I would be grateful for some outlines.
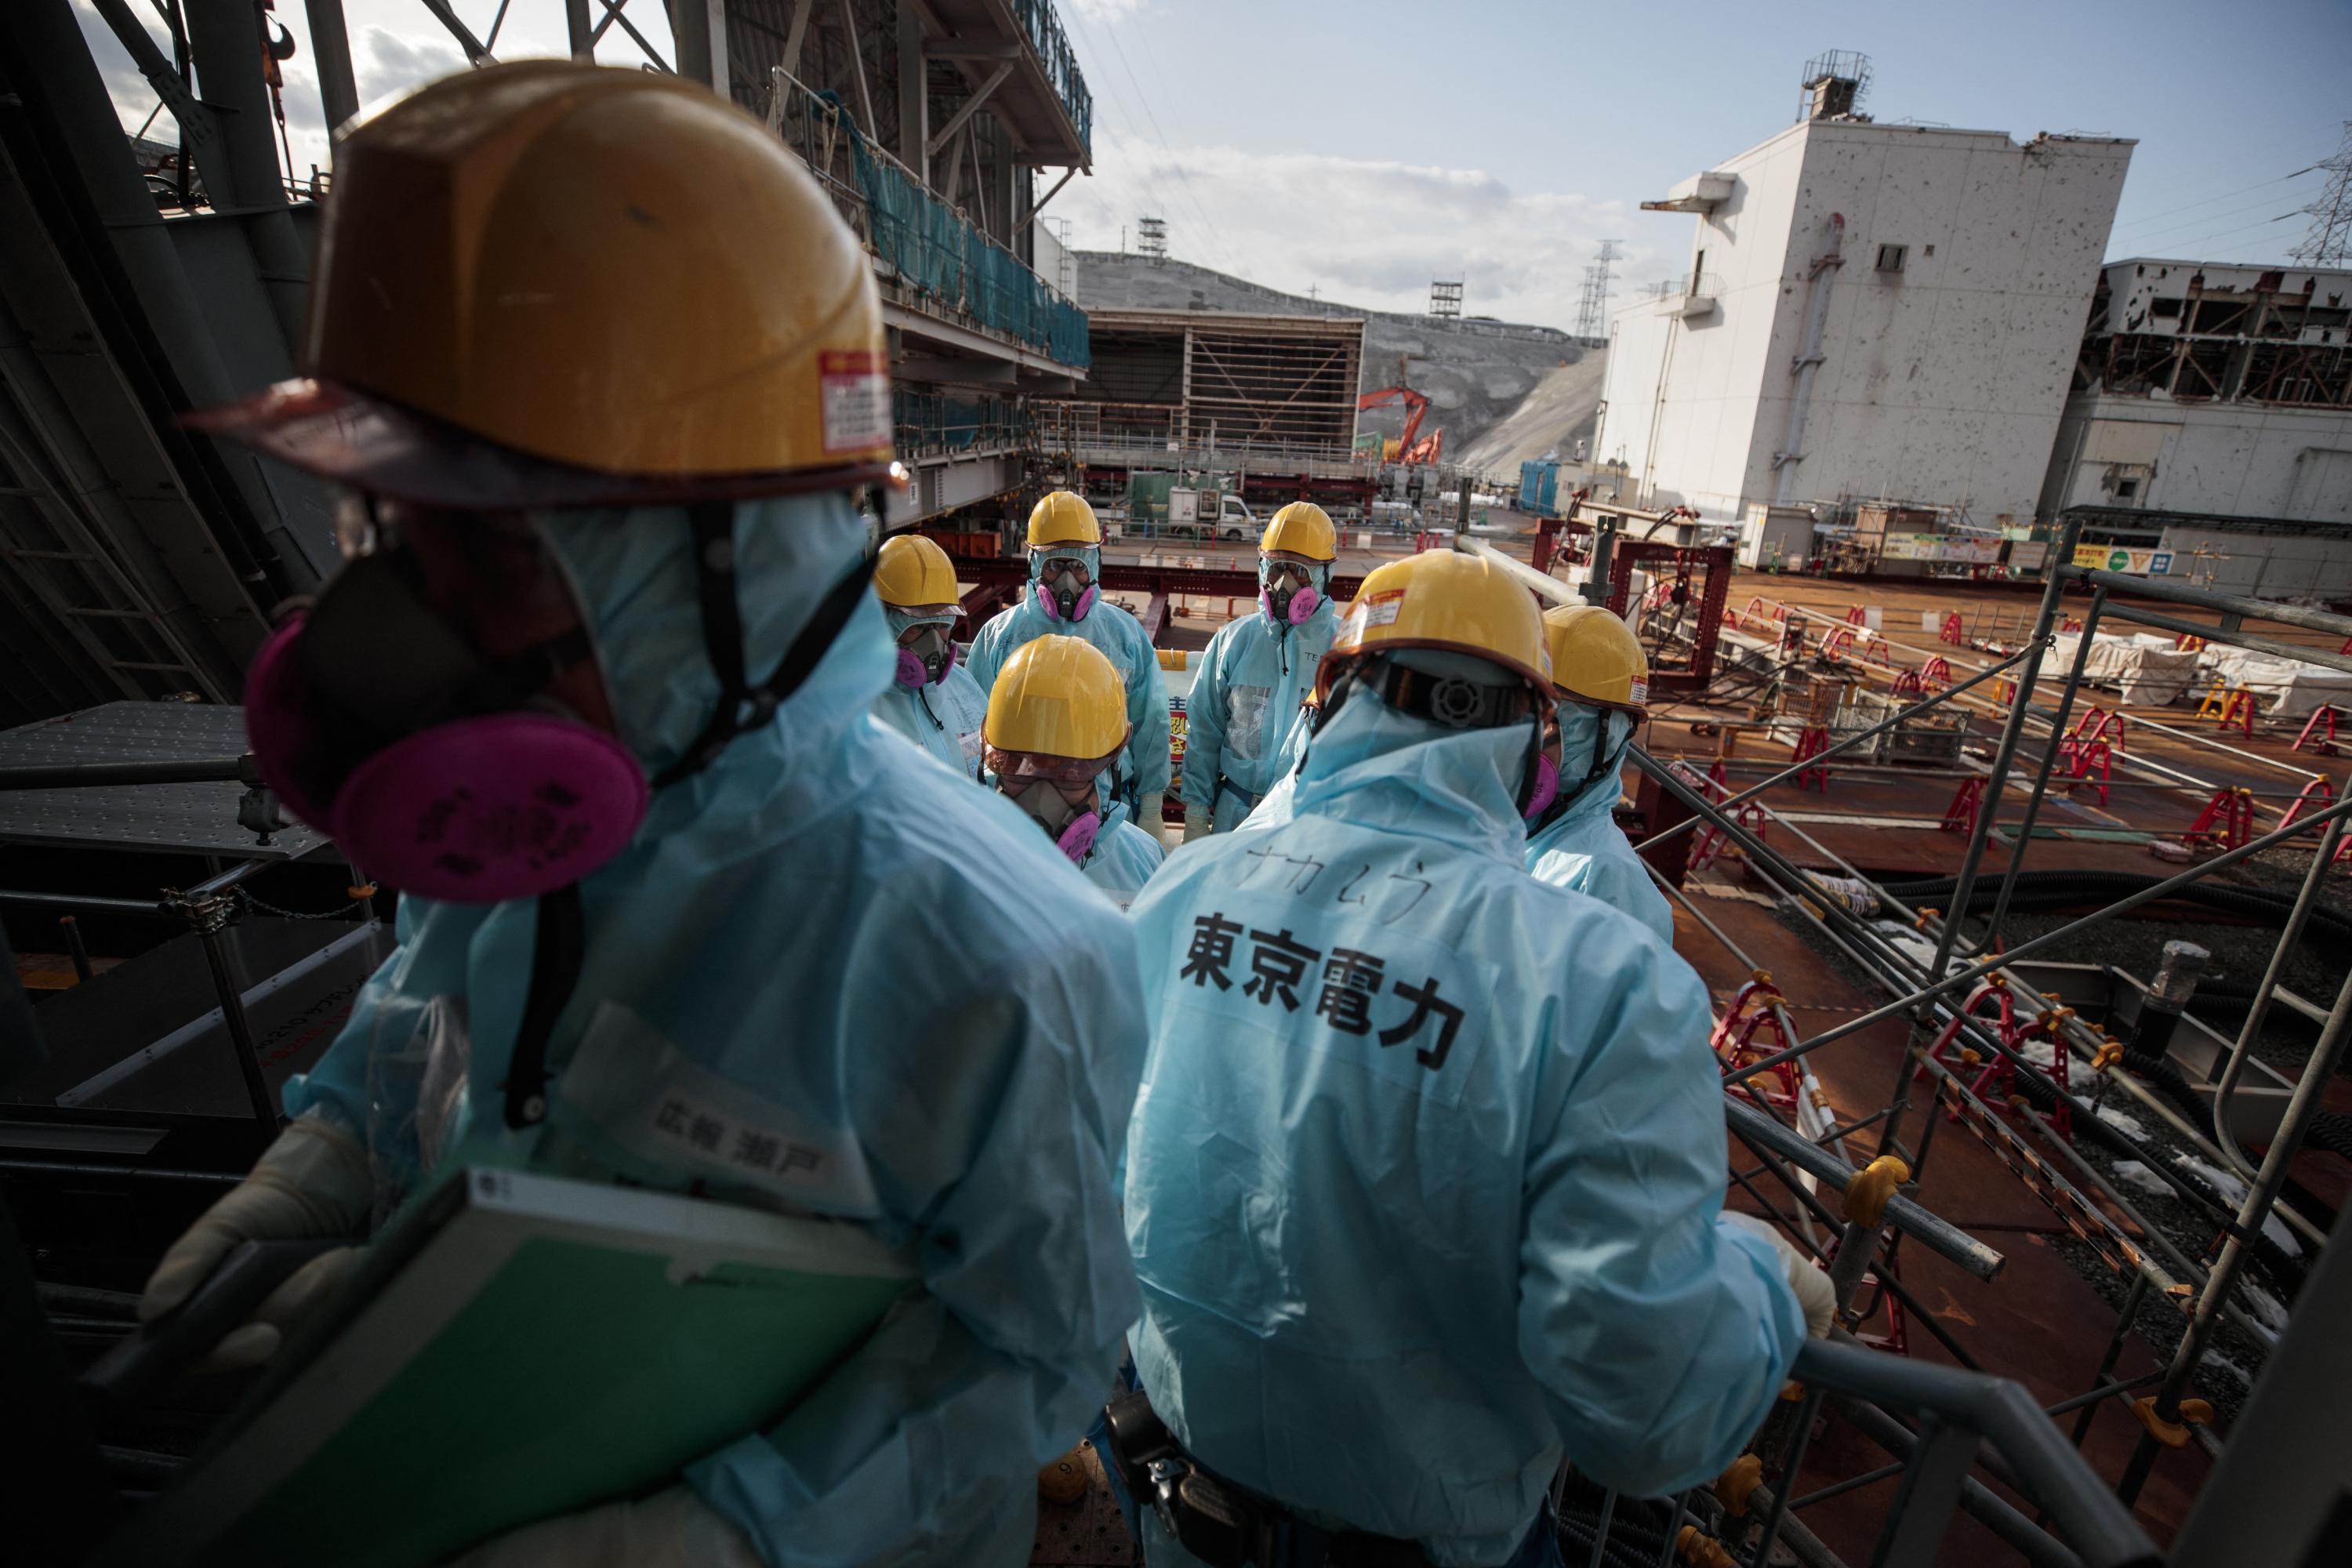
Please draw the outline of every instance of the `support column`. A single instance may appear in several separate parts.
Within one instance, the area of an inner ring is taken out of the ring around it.
[[[312,58],[319,76],[326,121],[330,132],[358,114],[359,105],[342,0],[305,0]],[[584,19],[586,0],[570,0]]]
[[[922,23],[910,0],[899,0],[896,7],[898,132],[896,151],[899,160],[927,185],[931,184],[927,84]]]
[[[711,87],[723,98],[731,97],[726,32],[726,0],[672,0],[671,7],[677,73]]]
[[[590,16],[590,0],[564,0],[569,46],[572,58],[585,62],[593,62],[593,27]],[[311,0],[314,9],[321,0]]]
[[[282,333],[288,361],[295,359],[305,337],[309,257],[294,228],[283,184],[255,12],[244,5],[191,5],[184,11],[200,98],[220,131],[219,151],[204,175],[215,207],[236,210]]]

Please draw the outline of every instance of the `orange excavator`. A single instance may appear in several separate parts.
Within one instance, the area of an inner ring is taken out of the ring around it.
[[[1430,406],[1429,398],[1407,386],[1401,384],[1360,395],[1358,404],[1359,413],[1393,405],[1402,405],[1407,414],[1399,442],[1396,460],[1408,465],[1438,463],[1444,447],[1444,432],[1441,427],[1422,437],[1419,429]]]

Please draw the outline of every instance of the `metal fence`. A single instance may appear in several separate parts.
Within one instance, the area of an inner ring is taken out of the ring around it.
[[[894,393],[895,446],[900,458],[913,458],[978,450],[1004,449],[1027,445],[1033,434],[1033,422],[1026,405],[1013,398],[988,396],[962,397],[901,387]]]

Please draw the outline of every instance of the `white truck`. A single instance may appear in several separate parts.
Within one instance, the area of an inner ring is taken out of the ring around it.
[[[1168,519],[1171,529],[1196,530],[1218,540],[1254,542],[1262,534],[1263,524],[1240,496],[1229,491],[1207,491],[1179,488],[1168,491]],[[1204,501],[1211,514],[1204,517]]]

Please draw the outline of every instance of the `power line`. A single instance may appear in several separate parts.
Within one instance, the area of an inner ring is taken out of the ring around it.
[[[2315,163],[2284,175],[2253,184],[2239,187],[2217,195],[2158,213],[2143,216],[2117,226],[2118,230],[2136,229],[2176,214],[2188,211],[2286,182],[2315,171],[2322,166]]]
[[[1129,121],[1141,130],[1140,121],[1128,106],[1114,79],[1098,65],[1104,56],[1085,24],[1084,13],[1073,6],[1068,13],[1068,20],[1086,40],[1087,54],[1092,57],[1089,81],[1097,77],[1106,100],[1116,95]],[[1154,210],[1164,213],[1174,210],[1145,169],[1139,165],[1134,171],[1134,178]]]
[[[2197,229],[2214,223],[2232,219],[2270,205],[2279,198],[2275,195],[2242,206],[2207,215],[2143,235],[2126,242],[2135,247],[2162,241],[2168,236]]]
[[[1230,247],[1226,246],[1221,232],[1216,229],[1213,220],[1209,219],[1205,209],[1195,199],[1193,205],[1209,228],[1210,233],[1219,250],[1231,264],[1235,258]],[[1147,50],[1147,63],[1160,92],[1171,98],[1175,96],[1169,90],[1164,75],[1158,65],[1158,55],[1154,52]],[[1181,163],[1177,166],[1178,176],[1184,184],[1188,197],[1193,196],[1190,173]],[[1123,67],[1127,62],[1121,47],[1120,55]],[[1115,47],[1118,47],[1115,34],[1113,39]],[[1152,120],[1157,128],[1156,114]],[[1150,107],[1147,101],[1147,113]]]
[[[2288,219],[2299,216],[2299,212],[2290,212],[2270,219],[2249,225],[2240,225],[2215,230],[2178,242],[2182,248],[2210,246],[2235,240],[2238,236],[2257,234]],[[2210,260],[2210,257],[2183,258],[2194,260]]]
[[[1146,125],[1156,147],[1170,160],[1182,195],[1191,206],[1192,216],[1200,222],[1203,234],[1223,258],[1227,270],[1238,274],[1240,270],[1233,252],[1201,205],[1191,186],[1189,174],[1176,158],[1148,98],[1118,40],[1116,27],[1106,21],[1105,29],[1111,40],[1112,48],[1142,110],[1139,131]],[[1072,6],[1069,16],[1086,34],[1090,52],[1099,60],[1104,57],[1082,12]],[[1173,210],[1173,205],[1158,199],[1162,211]],[[1112,86],[1106,73],[1105,86]],[[1157,189],[1150,192],[1158,200]]]

